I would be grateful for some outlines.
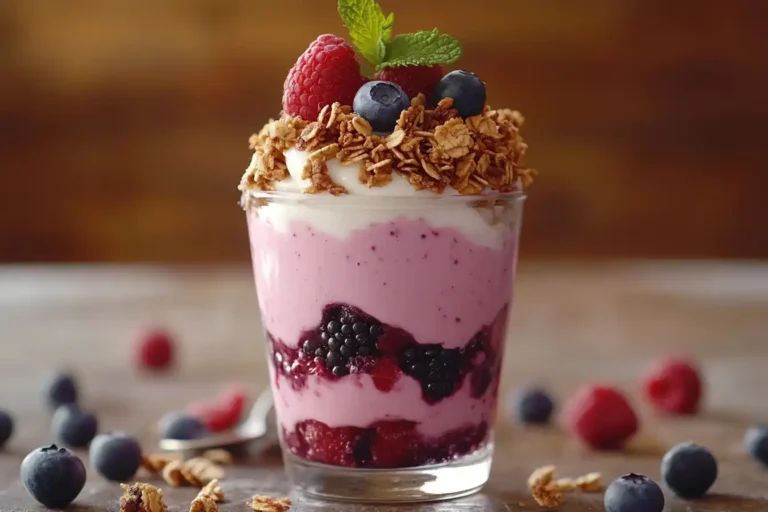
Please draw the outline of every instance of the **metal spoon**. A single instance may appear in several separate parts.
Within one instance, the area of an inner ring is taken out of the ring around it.
[[[159,447],[164,451],[188,453],[195,453],[216,448],[220,448],[243,444],[262,439],[266,441],[269,436],[276,440],[276,426],[273,406],[274,402],[271,392],[268,388],[260,394],[253,405],[246,419],[239,425],[231,431],[211,435],[200,439],[186,440],[171,439],[165,438],[160,440]]]

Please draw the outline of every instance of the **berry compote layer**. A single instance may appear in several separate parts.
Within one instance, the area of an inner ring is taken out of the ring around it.
[[[494,421],[505,331],[516,263],[519,216],[492,218],[465,203],[455,203],[445,210],[356,212],[350,209],[316,209],[299,203],[293,204],[262,203],[248,208],[250,238],[260,308],[267,333],[271,376],[284,447],[295,456],[322,463],[352,467],[395,468],[440,463],[477,451],[489,441]]]

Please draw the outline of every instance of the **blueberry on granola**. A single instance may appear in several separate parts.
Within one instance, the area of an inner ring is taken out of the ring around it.
[[[86,480],[86,470],[82,462],[75,454],[68,450],[54,445],[36,449],[28,454],[21,463],[20,474],[21,480],[28,493],[40,503],[49,508],[63,508],[70,504],[79,494],[83,488]]]
[[[453,98],[453,106],[462,118],[466,118],[482,114],[486,101],[486,91],[485,84],[473,73],[462,70],[457,70],[446,74],[438,83],[434,91],[434,103],[438,103],[441,99],[449,98]]]
[[[397,121],[402,111],[408,108],[410,104],[409,98],[399,85],[392,82],[378,81],[372,81],[363,85],[358,91],[354,98],[353,107],[354,112],[367,120],[375,132],[391,132],[394,128]]]

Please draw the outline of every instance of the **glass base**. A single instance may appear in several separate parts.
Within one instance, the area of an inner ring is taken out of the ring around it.
[[[304,460],[285,452],[284,457],[286,471],[295,486],[307,494],[331,500],[352,501],[359,503],[408,503],[443,500],[470,495],[480,490],[489,478],[492,460],[493,445],[490,443],[481,449],[452,462],[435,465],[411,468],[391,469],[358,469],[327,465]]]

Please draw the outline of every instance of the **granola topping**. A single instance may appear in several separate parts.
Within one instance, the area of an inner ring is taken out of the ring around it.
[[[531,183],[536,172],[524,166],[524,158],[527,147],[519,132],[524,120],[520,112],[504,109],[495,110],[486,106],[481,114],[463,120],[456,111],[450,98],[444,98],[433,110],[426,106],[422,94],[411,100],[411,106],[402,112],[393,133],[383,135],[374,133],[369,122],[353,112],[351,106],[335,103],[322,109],[316,120],[310,121],[284,114],[278,120],[272,120],[250,139],[250,147],[254,151],[251,162],[240,183],[239,190],[275,190],[276,184],[291,177],[284,152],[292,148],[309,153],[300,178],[309,182],[303,193],[315,194],[325,192],[338,196],[349,192],[344,186],[335,182],[329,173],[327,162],[335,158],[342,165],[357,164],[359,182],[369,188],[387,186],[397,174],[406,180],[415,190],[428,190],[439,195],[450,189],[464,195],[475,195],[489,191],[504,193],[517,191]]]

